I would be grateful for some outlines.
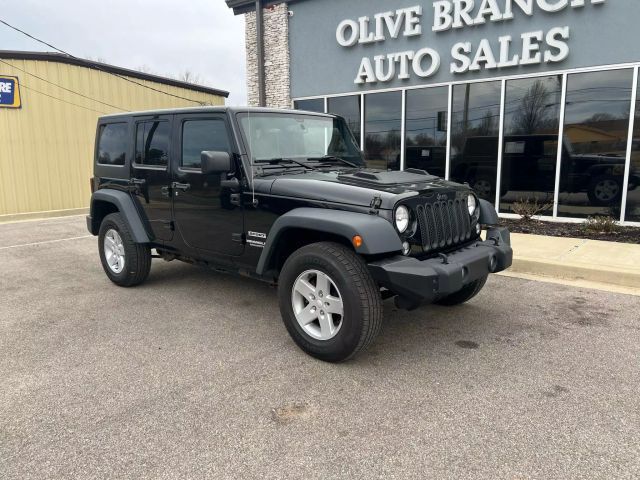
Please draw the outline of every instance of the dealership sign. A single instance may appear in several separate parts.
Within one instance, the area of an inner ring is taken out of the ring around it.
[[[20,95],[18,85],[18,78],[10,76],[0,76],[0,108],[20,108],[21,104]]]
[[[422,37],[424,30],[428,28],[435,36],[446,31],[473,28],[483,24],[513,21],[516,16],[530,17],[558,13],[568,9],[594,8],[590,5],[604,4],[606,0],[434,0],[429,25],[426,20],[427,14],[420,5],[376,14],[372,17],[367,16],[341,21],[336,30],[336,40],[341,47],[348,49],[357,45],[380,44],[402,37]],[[451,46],[449,53],[450,59],[447,66],[451,74],[460,74],[473,71],[506,69],[527,65],[560,63],[569,56],[571,31],[568,25],[560,25],[548,29],[524,32],[515,37],[511,35],[498,36],[497,42],[484,38],[477,42],[460,41]],[[358,84],[367,84],[397,80],[407,80],[413,77],[428,78],[437,73],[443,66],[442,53],[428,45],[418,49],[401,51],[362,58],[354,82]]]

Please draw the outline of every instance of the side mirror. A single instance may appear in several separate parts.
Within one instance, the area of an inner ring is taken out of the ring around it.
[[[201,170],[203,174],[208,175],[206,174],[225,173],[231,171],[231,158],[228,152],[214,151],[203,151],[201,154]]]

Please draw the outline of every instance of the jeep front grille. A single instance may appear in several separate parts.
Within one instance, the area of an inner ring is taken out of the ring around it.
[[[470,239],[472,234],[471,222],[467,209],[466,201],[458,199],[447,201],[421,204],[417,206],[417,216],[422,245],[425,251],[432,251],[459,244],[464,242]]]

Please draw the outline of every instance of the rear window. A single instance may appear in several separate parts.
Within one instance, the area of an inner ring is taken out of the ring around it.
[[[128,125],[125,123],[116,123],[112,124],[106,124],[101,126],[99,131],[98,154],[97,160],[99,164],[121,166],[125,165],[126,159]]]

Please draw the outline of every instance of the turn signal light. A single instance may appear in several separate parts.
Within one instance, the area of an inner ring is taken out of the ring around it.
[[[356,235],[352,238],[352,242],[355,248],[359,248],[362,246],[363,242],[362,236]]]

